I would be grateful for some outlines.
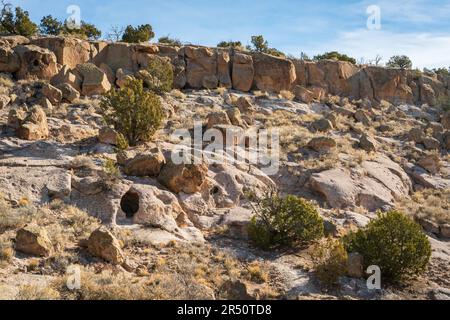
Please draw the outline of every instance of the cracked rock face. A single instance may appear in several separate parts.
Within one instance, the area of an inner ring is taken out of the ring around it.
[[[372,161],[364,161],[361,165],[361,167],[350,170],[342,168],[333,169],[312,175],[310,182],[312,189],[325,196],[326,200],[331,207],[336,208],[346,208],[356,206],[361,206],[371,211],[374,211],[385,206],[393,206],[396,200],[407,197],[412,189],[412,184],[409,177],[400,166],[385,157],[379,157]]]

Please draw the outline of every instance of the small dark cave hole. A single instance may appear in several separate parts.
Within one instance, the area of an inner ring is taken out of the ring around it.
[[[127,218],[133,218],[135,214],[139,211],[139,195],[136,193],[129,191],[122,197],[120,205],[122,210],[126,215]]]
[[[210,192],[211,195],[215,195],[219,193],[220,189],[216,186],[212,188]]]

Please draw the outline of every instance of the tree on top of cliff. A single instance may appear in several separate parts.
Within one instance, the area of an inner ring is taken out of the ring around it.
[[[387,67],[393,68],[397,68],[405,70],[406,69],[412,69],[412,63],[411,59],[407,56],[406,55],[403,55],[399,56],[395,56],[391,57],[387,64]]]
[[[450,67],[448,68],[442,67],[444,68],[441,68],[433,69],[433,72],[439,75],[449,77],[450,75]]]
[[[244,49],[241,42],[239,41],[222,41],[216,45],[218,46],[216,47],[221,48],[231,48],[240,50]]]
[[[41,19],[40,27],[39,29],[41,34],[50,35],[58,35],[62,32],[64,27],[63,23],[62,23],[55,18],[54,18],[50,15],[46,16]]]
[[[100,38],[102,33],[95,25],[87,23],[82,20],[79,28],[69,28],[67,21],[63,23],[59,21],[55,18],[49,15],[42,18],[39,29],[41,34],[48,35],[69,35],[81,38],[83,39],[96,40]]]
[[[64,29],[62,34],[66,34],[76,36],[81,38],[85,38],[91,40],[97,40],[101,37],[102,33],[94,24],[87,23],[83,21],[81,21],[81,23],[80,28],[69,28],[66,21]]]
[[[324,60],[331,60],[344,61],[349,62],[353,64],[356,64],[356,59],[352,58],[345,54],[342,54],[336,51],[330,51],[332,52],[327,52],[321,55],[316,55],[314,58],[315,61]]]
[[[158,43],[167,45],[172,46],[176,46],[181,47],[182,45],[181,41],[178,39],[171,38],[168,36],[163,36],[158,39]]]
[[[268,54],[279,57],[285,57],[284,53],[274,48],[270,48],[268,42],[269,41],[266,41],[262,35],[256,35],[258,36],[253,36],[251,37],[251,41],[252,45],[248,46],[247,47],[248,50],[252,52],[256,52]]]
[[[132,43],[136,43],[149,42],[155,35],[153,31],[152,27],[149,23],[144,25],[140,25],[136,28],[130,25],[126,27],[125,31],[123,35],[122,40],[123,42]]]
[[[16,35],[29,36],[36,34],[39,27],[30,20],[28,11],[25,11],[19,7],[15,7],[13,11],[13,6],[9,3],[2,1],[1,4],[2,9],[0,15],[0,32],[10,34]]]

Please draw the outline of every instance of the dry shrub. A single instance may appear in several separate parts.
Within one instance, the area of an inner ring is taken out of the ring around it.
[[[52,287],[36,285],[25,285],[21,286],[15,300],[56,300],[60,299],[59,292],[52,288]]]
[[[345,275],[347,271],[347,260],[348,258],[347,253],[341,241],[331,238],[327,238],[314,245],[311,249],[311,258],[313,262],[315,274],[322,285],[327,288],[335,287],[339,282],[339,278]]]
[[[417,192],[410,198],[404,199],[397,205],[400,211],[407,212],[412,218],[424,218],[440,223],[450,223],[450,189],[440,190],[433,190],[429,189],[422,192]]]

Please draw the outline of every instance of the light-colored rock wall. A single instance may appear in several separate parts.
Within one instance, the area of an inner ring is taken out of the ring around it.
[[[77,65],[89,62],[94,63],[104,72],[111,83],[126,74],[131,75],[146,67],[153,56],[157,55],[169,58],[174,67],[174,87],[178,89],[191,88],[197,89],[204,88],[213,89],[219,87],[231,88],[242,91],[259,90],[274,92],[286,90],[319,93],[313,96],[322,97],[328,94],[358,99],[369,99],[375,101],[385,100],[394,103],[436,104],[441,96],[450,95],[450,78],[420,74],[414,71],[410,71],[371,66],[357,66],[347,62],[327,60],[317,62],[285,59],[259,53],[238,52],[231,49],[211,48],[196,46],[174,47],[163,45],[112,43],[101,41],[89,42],[71,38],[57,37],[38,37],[29,40],[30,46],[26,38],[4,37],[0,39],[0,72],[15,73],[17,78],[41,77],[49,79],[62,68],[76,69]]]

